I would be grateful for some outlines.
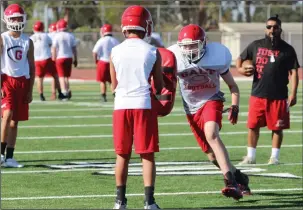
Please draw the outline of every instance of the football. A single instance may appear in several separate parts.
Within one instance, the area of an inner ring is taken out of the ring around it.
[[[251,60],[244,60],[242,63],[242,67],[244,67],[248,65],[253,65],[253,61]]]
[[[242,62],[242,67],[243,67],[245,72],[244,73],[245,76],[250,76],[254,74],[255,68],[253,65],[253,61],[251,60],[246,60]]]

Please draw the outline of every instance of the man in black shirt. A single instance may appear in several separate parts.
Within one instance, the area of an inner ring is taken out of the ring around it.
[[[267,126],[269,130],[272,130],[272,153],[270,158],[268,164],[279,164],[279,154],[283,136],[283,129],[289,129],[289,107],[296,105],[296,98],[298,83],[298,71],[299,65],[296,53],[293,47],[281,39],[282,28],[281,27],[281,20],[276,16],[268,19],[266,23],[265,38],[253,41],[241,54],[236,63],[236,66],[240,74],[247,76],[253,75],[253,81],[251,95],[249,102],[249,110],[247,126],[249,128],[248,139],[247,155],[240,164],[252,164],[256,163],[256,149],[259,136],[260,127]],[[252,65],[241,66],[244,60],[252,60]],[[291,79],[291,89],[289,97],[288,92],[289,74]]]

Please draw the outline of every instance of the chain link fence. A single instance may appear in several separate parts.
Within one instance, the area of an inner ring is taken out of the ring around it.
[[[157,2],[151,3],[151,1],[142,0],[142,6],[146,6],[152,14],[155,26],[154,31],[159,32],[166,47],[176,43],[179,30],[184,25],[188,23],[194,23],[198,24],[201,20],[201,15],[205,18],[203,27],[206,28],[209,41],[214,41],[223,43],[230,49],[234,60],[235,60],[241,51],[253,40],[264,37],[264,31],[250,33],[228,32],[223,32],[219,30],[219,23],[230,22],[245,22],[246,20],[244,5],[237,9],[232,6],[225,5],[217,1],[210,1],[201,8],[198,4],[194,5],[187,0],[188,4],[181,4],[182,1],[171,1],[165,4]],[[92,56],[92,48],[99,38],[99,27],[104,23],[109,23],[113,25],[114,31],[114,36],[121,41],[124,39],[120,27],[121,15],[127,6],[126,1],[101,1],[94,5],[67,5],[62,1],[36,1],[34,11],[29,19],[27,25],[25,32],[29,34],[31,33],[33,23],[37,20],[42,20],[45,24],[46,31],[49,24],[55,21],[56,17],[55,10],[63,14],[65,10],[72,9],[73,13],[70,14],[70,21],[83,21],[91,18],[95,25],[94,27],[88,26],[80,27],[76,28],[73,32],[78,40],[79,68],[94,68],[95,66]],[[283,5],[251,5],[249,9],[252,22],[263,22],[272,15],[278,13],[284,25],[288,22],[302,22],[303,4]],[[284,32],[284,39],[294,47],[298,55],[299,61],[302,66],[302,56],[302,28],[300,32]],[[84,15],[83,9],[89,9],[95,14],[88,14]],[[250,23],[247,23],[247,28],[249,28]],[[1,31],[5,30],[2,25]],[[1,7],[2,13],[4,9]]]

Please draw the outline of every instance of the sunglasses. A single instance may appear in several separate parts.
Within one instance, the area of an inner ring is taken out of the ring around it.
[[[266,28],[270,30],[271,28],[275,29],[279,29],[280,27],[277,25],[267,25]]]

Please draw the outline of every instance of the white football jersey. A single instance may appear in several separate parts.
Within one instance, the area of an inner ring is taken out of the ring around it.
[[[101,38],[100,38],[95,45],[92,52],[97,54],[97,59],[105,62],[109,62],[110,58],[110,55],[112,48],[119,44],[119,41],[115,38],[111,36],[106,36]]]
[[[68,32],[60,31],[62,32],[56,32],[56,34],[54,35],[52,47],[56,48],[57,55],[57,59],[64,58],[73,58],[73,53],[72,48],[76,46],[76,40],[73,34],[72,34]]]
[[[220,75],[228,71],[231,63],[232,57],[229,49],[220,43],[213,42],[206,45],[206,51],[204,55],[198,63],[191,63],[182,55],[180,47],[176,44],[168,48],[171,51],[175,54],[177,61],[177,75],[184,107],[186,114],[193,114],[197,112],[208,100],[224,100],[223,95],[224,95],[220,90]]]
[[[53,42],[54,37],[56,33],[57,32],[52,32],[48,33],[48,35],[52,41]]]
[[[157,58],[157,49],[147,43],[143,40],[138,38],[131,38],[127,39],[112,49],[111,58],[116,72],[116,76],[118,84],[115,90],[115,98],[114,109],[151,109],[151,88],[150,81],[152,70]]]
[[[30,78],[29,71],[29,65],[27,57],[28,51],[29,50],[30,40],[28,36],[22,33],[19,38],[15,38],[10,35],[9,36],[9,31],[8,31],[1,34],[2,39],[3,43],[3,50],[1,56],[1,74],[5,74],[12,77],[18,77],[25,76],[26,78]]]
[[[30,37],[33,42],[34,46],[34,55],[35,61],[39,61],[46,60],[50,58],[51,58],[51,49],[52,41],[48,34],[41,32],[37,32]]]

